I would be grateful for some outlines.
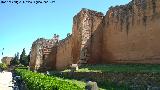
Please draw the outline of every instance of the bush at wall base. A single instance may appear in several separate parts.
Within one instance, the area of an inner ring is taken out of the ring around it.
[[[60,78],[49,76],[42,74],[33,72],[28,70],[20,69],[16,69],[16,73],[21,76],[22,80],[24,80],[24,81],[26,84],[28,89],[31,90],[84,90],[75,84],[70,82],[68,82]]]

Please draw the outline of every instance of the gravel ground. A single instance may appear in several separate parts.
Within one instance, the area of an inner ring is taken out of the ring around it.
[[[0,90],[13,90],[12,85],[13,87],[12,80],[12,73],[11,72],[7,72],[3,71],[4,72],[0,72]]]

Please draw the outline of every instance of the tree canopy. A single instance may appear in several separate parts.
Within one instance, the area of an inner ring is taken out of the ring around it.
[[[26,53],[25,48],[24,48],[20,56],[20,63],[23,65],[28,66],[29,64],[29,55],[26,55]]]
[[[20,63],[19,58],[19,53],[17,52],[14,57],[11,61],[11,65],[18,65]]]

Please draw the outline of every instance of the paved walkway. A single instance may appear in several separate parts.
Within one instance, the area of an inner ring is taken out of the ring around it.
[[[12,81],[12,73],[10,72],[0,72],[0,90],[13,90],[12,87],[13,86]]]

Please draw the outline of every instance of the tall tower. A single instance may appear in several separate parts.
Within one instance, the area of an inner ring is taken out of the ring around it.
[[[91,44],[91,39],[90,41],[91,37],[92,23],[92,17],[90,15],[88,10],[86,9],[82,9],[82,15],[84,15],[82,20],[81,27],[82,25],[81,34],[81,41],[82,39],[81,44],[80,55],[80,59],[79,63],[82,64],[86,64],[88,61],[90,57],[90,50],[89,52]]]

